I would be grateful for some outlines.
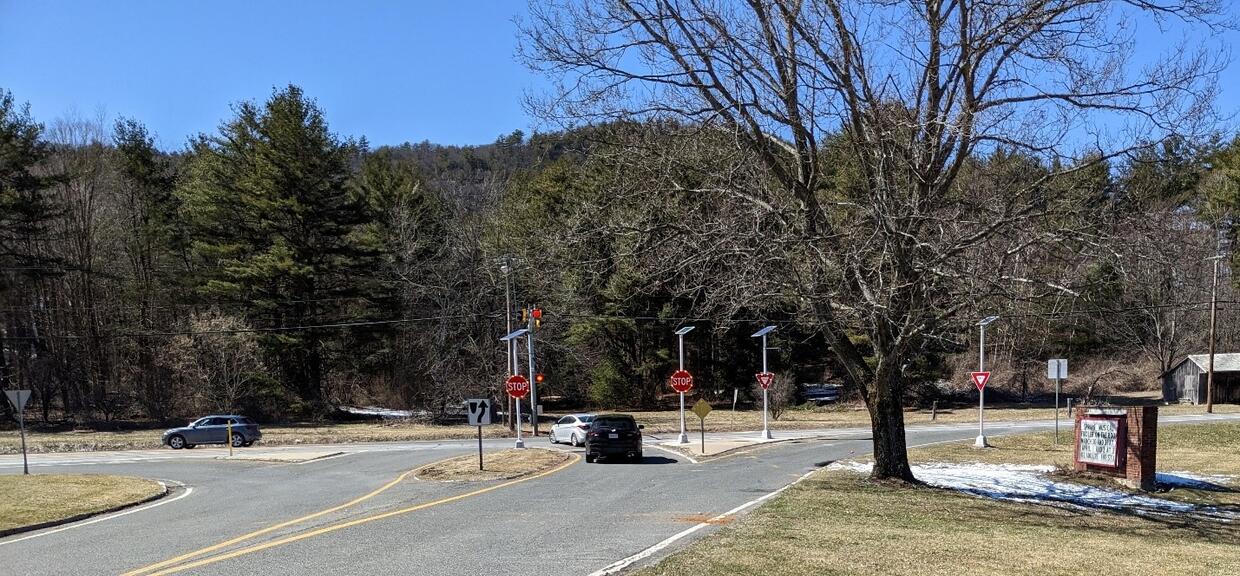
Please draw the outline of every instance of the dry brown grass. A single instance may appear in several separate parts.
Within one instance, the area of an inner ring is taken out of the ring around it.
[[[477,431],[474,426],[442,426],[393,421],[375,423],[307,424],[263,426],[263,445],[328,444],[380,441],[412,441],[475,438]],[[94,431],[46,433],[40,432],[28,433],[27,440],[31,453],[140,449],[160,448],[162,429],[113,432]],[[831,407],[788,409],[780,420],[770,422],[772,431],[869,426],[869,414],[862,406],[845,404]],[[706,419],[706,431],[711,432],[749,431],[761,429],[762,415],[760,411],[733,411],[721,408],[712,412]],[[930,410],[911,409],[905,412],[906,425],[939,424],[974,422],[977,416],[975,406],[941,410],[932,422]],[[1054,417],[1054,409],[1019,405],[987,404],[987,419],[994,422],[1049,419]],[[679,432],[679,412],[670,411],[629,411],[645,429],[646,434],[670,434]],[[0,454],[20,453],[19,437],[16,430],[0,433]],[[1204,406],[1173,405],[1160,408],[1161,415],[1194,414],[1204,413]],[[484,426],[484,438],[507,438],[510,432],[502,425]],[[1240,413],[1240,405],[1216,405],[1217,413]],[[687,425],[696,428],[697,418],[690,413],[687,417]],[[546,433],[552,424],[548,421],[540,424],[540,432]],[[528,434],[531,429],[527,422],[524,428]],[[557,415],[547,415],[548,420]],[[1060,416],[1066,418],[1066,410]]]
[[[640,576],[721,575],[808,576],[826,574],[871,575],[906,575],[949,574],[965,576],[1020,575],[1072,575],[1097,571],[1135,576],[1235,575],[1240,531],[1225,525],[1202,525],[1116,514],[1096,514],[1030,505],[991,501],[942,490],[874,484],[855,474],[839,471],[824,471],[785,493],[751,515],[650,568],[637,572]]]
[[[164,490],[157,482],[136,477],[96,475],[0,475],[0,512],[0,531],[4,531],[87,514],[99,513],[132,504],[160,494]]]
[[[559,450],[531,448],[527,449],[510,449],[497,452],[484,453],[483,470],[479,470],[477,454],[453,458],[430,464],[416,471],[416,477],[423,480],[444,481],[487,481],[512,479],[539,473],[563,464],[575,457],[571,453]]]

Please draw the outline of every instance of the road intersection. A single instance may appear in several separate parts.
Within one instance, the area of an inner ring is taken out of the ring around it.
[[[471,441],[407,442],[253,448],[246,453],[333,454],[298,463],[219,459],[227,449],[163,450],[31,455],[31,471],[124,474],[160,479],[173,487],[169,496],[153,504],[67,526],[0,539],[0,561],[11,574],[122,574],[128,576],[236,573],[289,574],[599,574],[649,562],[714,529],[827,462],[866,454],[871,448],[867,429],[783,432],[786,441],[756,447],[725,458],[693,463],[684,456],[656,448],[668,438],[648,437],[644,463],[586,465],[578,459],[542,475],[507,482],[447,483],[416,480],[408,472],[422,465],[477,450]],[[909,427],[910,446],[972,438],[977,429],[966,425]],[[990,435],[1049,429],[1052,422],[987,423]],[[20,457],[0,456],[0,473],[20,473]],[[1240,417],[1164,417],[1164,423]],[[488,451],[512,447],[512,440],[486,440]],[[740,437],[753,433],[712,435],[719,438]],[[550,447],[544,437],[528,445]]]

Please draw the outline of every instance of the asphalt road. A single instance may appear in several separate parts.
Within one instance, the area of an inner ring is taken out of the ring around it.
[[[803,438],[768,445],[724,458],[697,463],[648,445],[642,464],[587,464],[581,459],[544,476],[510,482],[444,483],[398,477],[428,462],[477,451],[470,441],[361,444],[270,449],[279,452],[341,451],[341,455],[295,464],[217,459],[226,448],[32,455],[32,472],[129,474],[163,480],[173,487],[169,496],[150,505],[57,528],[0,539],[0,571],[6,574],[141,574],[421,574],[430,575],[591,574],[657,545],[665,546],[635,564],[653,561],[730,520],[731,516],[705,523],[787,486],[825,462],[866,453],[871,448],[867,429],[785,433]],[[973,438],[977,428],[966,424],[909,428],[909,445]],[[1046,428],[1049,422],[987,423],[988,436]],[[0,473],[20,473],[20,456],[0,456]],[[511,440],[487,440],[487,450],[511,447]],[[527,446],[549,446],[545,438],[528,439]],[[1168,417],[1163,423],[1203,419],[1199,417]]]

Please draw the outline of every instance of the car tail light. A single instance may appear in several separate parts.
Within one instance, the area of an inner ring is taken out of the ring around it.
[[[582,424],[577,427],[581,429],[582,430],[588,430],[590,426],[587,424]]]

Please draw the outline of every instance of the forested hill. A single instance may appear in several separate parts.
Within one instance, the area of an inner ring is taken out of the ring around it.
[[[655,406],[677,359],[673,329],[693,323],[685,354],[703,396],[713,400],[750,397],[759,360],[754,330],[776,324],[770,364],[788,391],[799,383],[853,383],[828,352],[831,339],[806,318],[830,308],[854,328],[846,337],[864,356],[878,331],[835,286],[834,271],[803,264],[826,235],[797,246],[788,240],[804,212],[764,208],[751,192],[777,186],[765,167],[716,126],[660,123],[602,125],[564,133],[503,135],[491,144],[462,147],[421,143],[370,149],[360,135],[336,135],[312,98],[293,85],[260,102],[240,103],[219,128],[175,152],[159,151],[141,121],[37,120],[7,91],[0,105],[0,388],[32,388],[34,408],[43,420],[181,419],[201,412],[235,410],[266,419],[318,418],[342,403],[444,411],[468,397],[501,395],[504,364],[506,262],[515,308],[535,303],[546,312],[537,340],[543,397],[573,406]],[[1159,372],[1204,344],[1216,230],[1231,238],[1229,211],[1238,201],[1240,150],[1228,136],[1201,142],[1165,141],[1109,161],[1083,156],[1078,166],[1061,166],[998,147],[968,159],[950,199],[982,215],[999,213],[1011,190],[1028,190],[1040,204],[1039,217],[1020,220],[998,241],[972,245],[954,270],[926,269],[953,279],[913,298],[926,320],[900,365],[902,396],[911,403],[951,397],[977,362],[976,317],[1002,315],[986,334],[996,393],[1016,398],[1043,392],[1046,357],[1070,357],[1079,388],[1152,387]],[[845,133],[819,150],[828,173],[815,193],[842,235],[868,233],[857,224],[868,201]],[[1224,266],[1219,338],[1223,352],[1236,343],[1233,290]],[[887,265],[881,254],[855,251],[878,271]],[[962,319],[938,314],[945,300],[960,306]],[[818,285],[823,300],[806,300],[799,289]]]

